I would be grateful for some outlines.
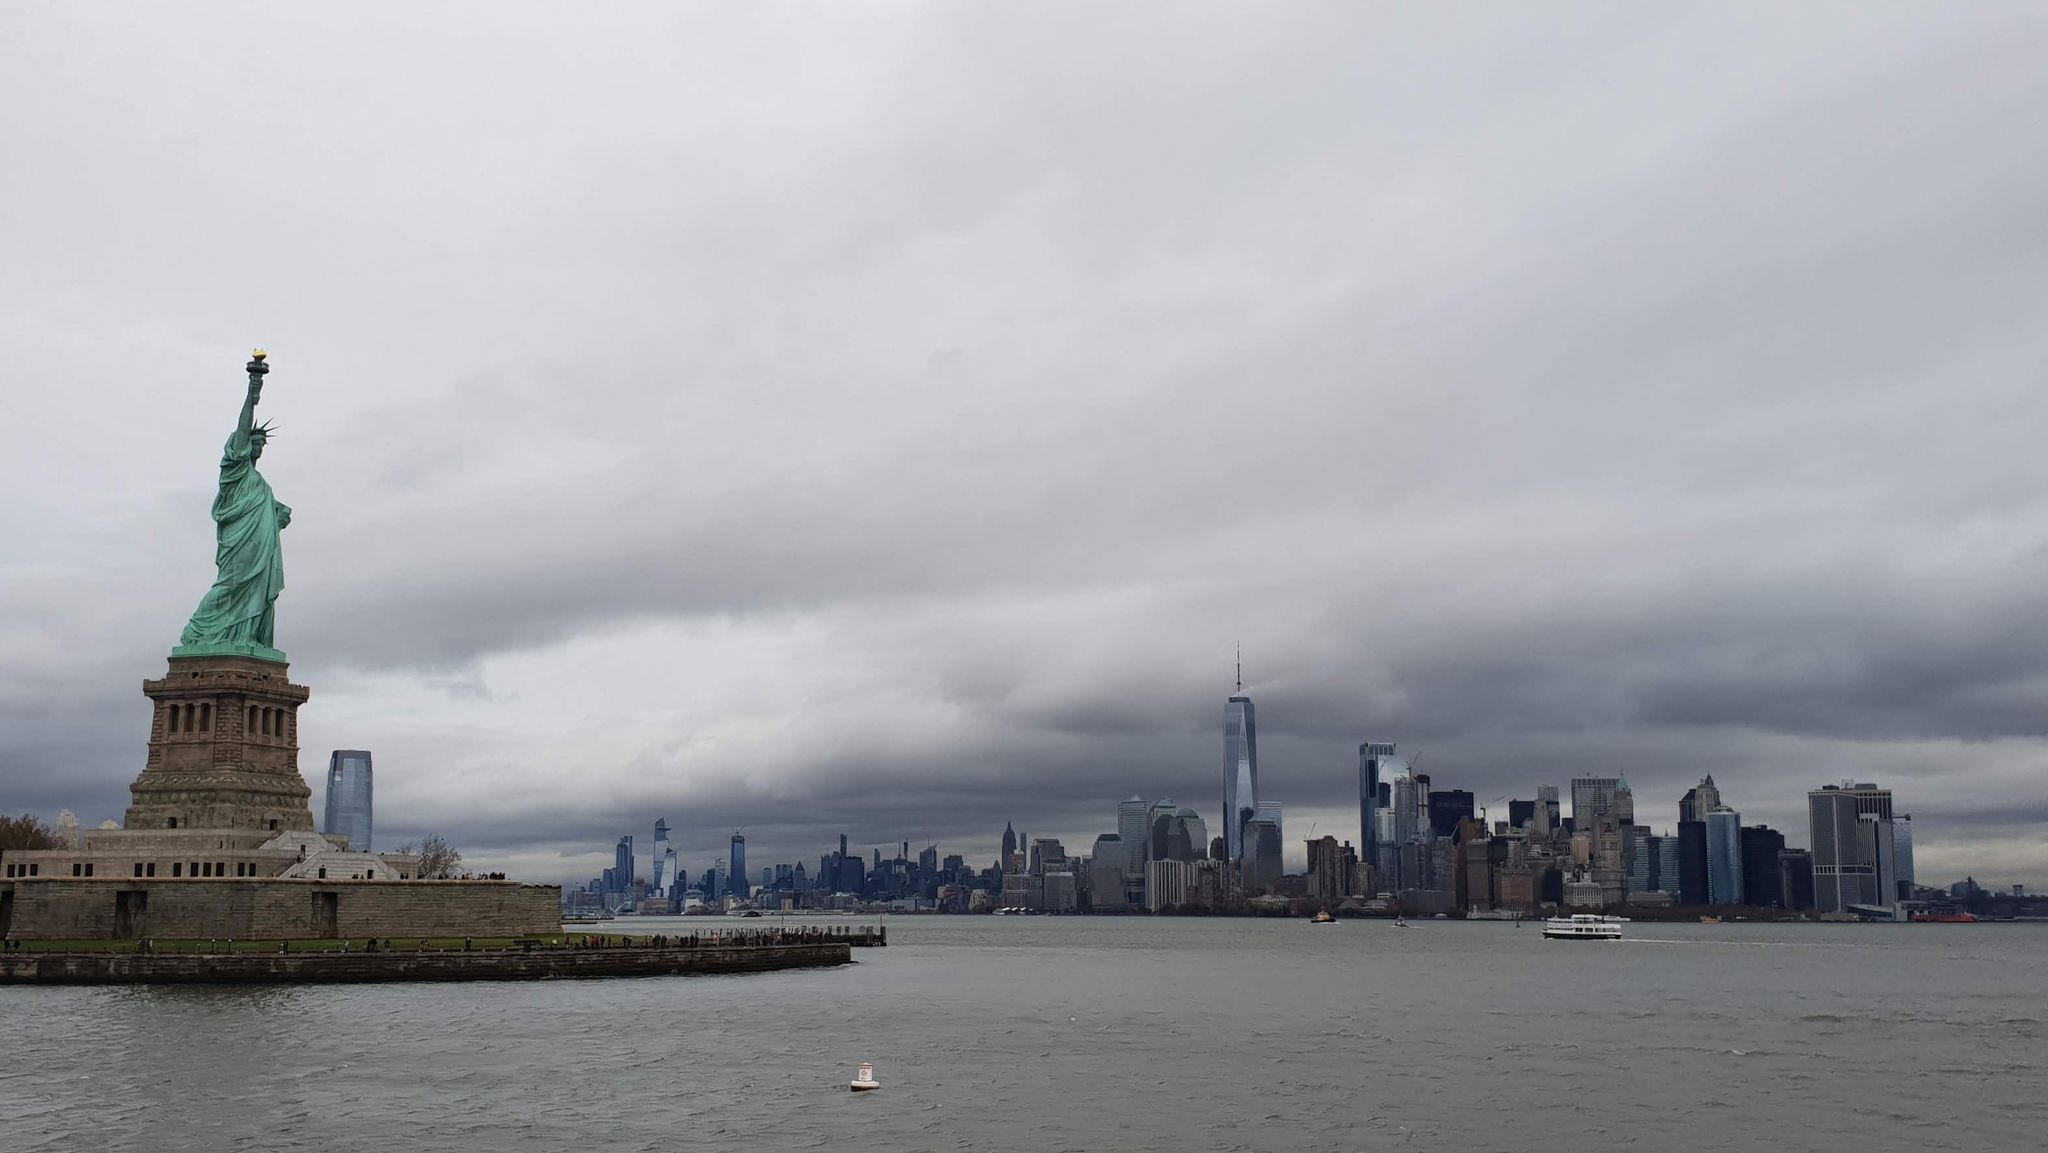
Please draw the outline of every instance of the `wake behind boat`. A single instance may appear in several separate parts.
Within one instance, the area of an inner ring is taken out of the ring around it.
[[[1569,917],[1553,917],[1546,920],[1542,935],[1547,939],[1590,940],[1617,940],[1621,938],[1620,918],[1589,914],[1575,914]]]

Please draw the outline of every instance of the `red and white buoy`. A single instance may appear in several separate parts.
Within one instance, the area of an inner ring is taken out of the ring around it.
[[[850,1089],[855,1092],[875,1090],[881,1087],[874,1077],[874,1065],[870,1062],[863,1062],[858,1065],[855,1079],[850,1084]]]

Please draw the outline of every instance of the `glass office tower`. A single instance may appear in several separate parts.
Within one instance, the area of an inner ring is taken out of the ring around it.
[[[1382,773],[1383,760],[1394,756],[1395,744],[1391,742],[1366,742],[1359,746],[1359,787],[1361,831],[1358,853],[1361,860],[1376,870],[1380,868],[1379,847],[1380,783],[1388,777]]]
[[[1809,792],[1809,823],[1815,906],[1821,912],[1846,912],[1848,905],[1889,906],[1897,901],[1897,866],[1891,791],[1868,783],[1824,786]]]
[[[331,753],[326,789],[324,833],[346,835],[352,851],[372,852],[372,757],[368,750],[336,750]]]
[[[1228,699],[1224,717],[1225,752],[1224,775],[1224,831],[1226,858],[1232,862],[1240,861],[1244,856],[1243,827],[1257,816],[1257,768],[1255,716],[1253,703],[1248,696],[1234,695]]]
[[[730,843],[730,895],[743,900],[749,895],[746,867],[746,848],[744,836],[736,830],[732,835]]]
[[[1739,905],[1744,903],[1740,819],[1739,812],[1724,808],[1706,814],[1705,822],[1709,902],[1714,905]]]
[[[1117,814],[1118,834],[1125,856],[1120,866],[1127,877],[1142,877],[1144,862],[1148,859],[1147,848],[1149,841],[1149,803],[1136,796],[1118,803]]]

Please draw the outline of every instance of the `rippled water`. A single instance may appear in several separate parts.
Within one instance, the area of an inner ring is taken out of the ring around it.
[[[857,951],[851,968],[751,976],[536,983],[269,988],[0,989],[0,1145],[9,1150],[632,1150],[718,1149],[1059,1150],[1541,1149],[2010,1150],[2041,1148],[2048,1121],[2048,926],[1635,926],[1620,944],[1550,942],[1504,923],[1310,926],[1297,920],[892,918],[890,949]],[[856,1097],[844,1086],[859,1060],[875,1061],[884,1090]]]

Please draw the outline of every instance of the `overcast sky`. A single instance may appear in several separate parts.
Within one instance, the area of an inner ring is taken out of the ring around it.
[[[143,694],[213,574],[209,501],[254,344],[273,357],[263,414],[281,427],[261,467],[293,516],[276,638],[313,696],[299,723],[317,814],[328,749],[374,750],[379,847],[439,830],[479,865],[551,882],[593,876],[617,835],[669,819],[693,876],[744,826],[753,866],[816,857],[842,830],[863,846],[908,839],[986,863],[1006,820],[1083,852],[1126,795],[1170,796],[1221,821],[1223,708],[1238,643],[1261,725],[1261,796],[1286,803],[1290,862],[1311,829],[1356,838],[1355,746],[1384,738],[1481,802],[1625,771],[1641,818],[1662,829],[1702,773],[1744,814],[1805,845],[1804,792],[1847,777],[1884,783],[1915,818],[1920,879],[2048,882],[2048,68],[2048,11],[2026,5],[598,5],[13,5],[0,6],[0,380],[0,810],[118,819],[146,747]]]

